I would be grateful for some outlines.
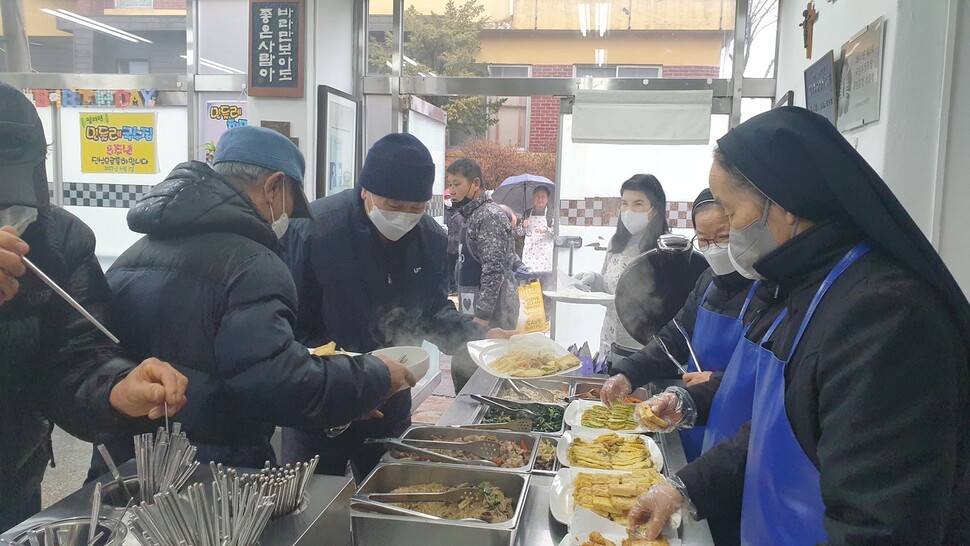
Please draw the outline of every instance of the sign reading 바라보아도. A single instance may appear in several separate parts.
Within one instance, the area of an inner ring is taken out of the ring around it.
[[[303,97],[303,34],[304,0],[278,0],[262,1],[250,0],[250,43],[249,96]]]
[[[154,113],[114,113],[82,112],[80,117],[82,173],[141,174],[154,174],[158,172],[156,153],[156,118]]]

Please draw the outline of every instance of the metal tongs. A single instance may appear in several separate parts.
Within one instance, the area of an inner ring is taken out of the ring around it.
[[[686,342],[688,349],[698,371],[699,372],[703,372],[698,358],[693,348],[692,343],[688,334],[686,330],[683,326],[677,319],[673,319],[673,323],[684,338]]]
[[[420,455],[432,461],[438,462],[489,467],[496,467],[500,466],[490,460],[480,459],[463,460],[446,455],[407,443],[399,439],[393,438],[387,438],[383,439],[369,439],[365,440],[364,444],[381,444],[390,450]]]
[[[522,384],[532,389],[540,394],[545,399],[553,403],[555,402],[555,394],[552,390],[540,387],[532,383],[526,381],[522,381]],[[514,384],[515,382],[510,380],[509,383],[513,385],[513,390],[517,390]]]
[[[416,517],[435,520],[442,520],[443,518],[436,516],[398,506],[393,504],[389,504],[390,501],[381,501],[370,498],[377,495],[354,495],[351,500],[351,508],[360,509],[365,508],[369,511],[392,515],[399,515]],[[463,521],[482,522],[483,520],[476,518],[463,518],[455,521]]]
[[[456,425],[451,425],[455,428],[482,430],[503,430],[515,432],[521,432],[528,433],[533,431],[533,423],[532,419],[520,418],[506,422],[498,423],[487,423]]]
[[[671,361],[678,369],[682,374],[687,374],[688,370],[672,355],[663,341],[658,335],[654,335],[652,339],[659,345],[662,350]]]
[[[35,265],[26,257],[21,258],[27,268],[31,271],[46,284],[56,293],[81,314],[92,324],[108,337],[114,343],[120,345],[120,340],[113,334],[99,321],[62,288]]]
[[[487,440],[464,442],[458,442],[412,439],[402,439],[401,441],[409,445],[426,449],[445,449],[467,453],[483,459],[493,459],[502,455],[502,449],[501,444],[495,441]]]
[[[467,500],[480,500],[484,499],[484,492],[481,488],[475,487],[461,487],[442,492],[418,493],[375,493],[368,495],[368,499],[376,502],[393,503],[399,502],[403,503],[416,502],[443,502],[451,504],[459,504]]]
[[[474,400],[486,405],[499,409],[508,413],[514,417],[524,417],[533,421],[536,417],[536,411],[544,407],[539,404],[518,402],[476,394],[471,394],[470,397]]]

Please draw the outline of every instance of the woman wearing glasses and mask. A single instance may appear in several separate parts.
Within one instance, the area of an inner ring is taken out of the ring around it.
[[[752,418],[736,436],[724,441],[637,499],[630,513],[631,525],[645,524],[646,535],[656,536],[673,512],[685,507],[698,517],[712,518],[740,509],[740,535],[743,544],[968,544],[968,462],[970,458],[970,304],[938,254],[880,177],[828,120],[803,108],[784,107],[754,117],[719,139],[709,186],[730,220],[729,252],[739,270],[776,285],[768,311],[754,320],[736,349],[755,374]]]
[[[621,185],[621,207],[616,232],[609,242],[602,272],[589,271],[573,275],[587,290],[614,294],[620,276],[629,264],[640,255],[657,247],[657,238],[670,231],[665,215],[666,197],[662,186],[655,176],[647,174],[636,174]],[[627,346],[640,346],[624,328],[614,307],[609,307],[606,312],[601,331],[600,354],[608,354],[614,342]]]

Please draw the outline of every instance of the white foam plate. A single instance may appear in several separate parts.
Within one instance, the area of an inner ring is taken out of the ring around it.
[[[629,472],[619,471],[609,471],[593,469],[569,468],[563,468],[558,471],[550,487],[549,500],[550,513],[558,522],[568,525],[576,510],[576,506],[573,497],[573,481],[579,472],[618,475],[630,474]],[[671,526],[675,529],[681,525],[681,514],[679,510],[671,519]],[[605,522],[611,523],[603,518]]]
[[[566,289],[558,291],[543,291],[543,294],[554,301],[562,303],[585,304],[593,304],[611,307],[615,305],[615,295],[603,292],[586,292]]]
[[[584,427],[581,422],[583,413],[587,410],[595,406],[605,406],[601,402],[588,400],[573,400],[567,407],[564,417],[566,423],[572,427],[577,427],[600,432],[612,432],[634,434],[651,432],[639,425],[633,429],[619,431],[603,428],[598,428]]]
[[[571,368],[552,374],[536,377],[523,378],[500,373],[491,368],[490,364],[512,351],[540,352],[553,354],[558,357],[568,355],[569,351],[541,333],[531,333],[533,334],[517,335],[508,340],[485,340],[468,342],[467,346],[469,354],[476,365],[491,375],[506,379],[538,379],[559,375],[568,374],[583,367],[581,363]]]
[[[568,459],[568,451],[569,447],[574,440],[578,438],[587,441],[593,441],[605,434],[610,434],[597,429],[589,429],[581,427],[577,427],[565,432],[563,436],[559,438],[557,449],[557,457],[562,466],[567,467],[585,468],[575,465],[571,465]],[[619,436],[625,438],[639,438],[642,443],[646,446],[650,453],[655,467],[658,471],[662,471],[664,463],[662,451],[654,440],[648,436],[636,434],[616,433]]]

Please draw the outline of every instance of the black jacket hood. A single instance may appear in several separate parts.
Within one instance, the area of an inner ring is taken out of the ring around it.
[[[276,248],[277,239],[268,222],[261,216],[248,196],[214,171],[206,163],[190,161],[178,165],[163,182],[157,185],[130,210],[127,216],[129,228],[133,231],[146,234],[154,238],[172,238],[214,232],[228,232],[238,234],[271,248]]]

